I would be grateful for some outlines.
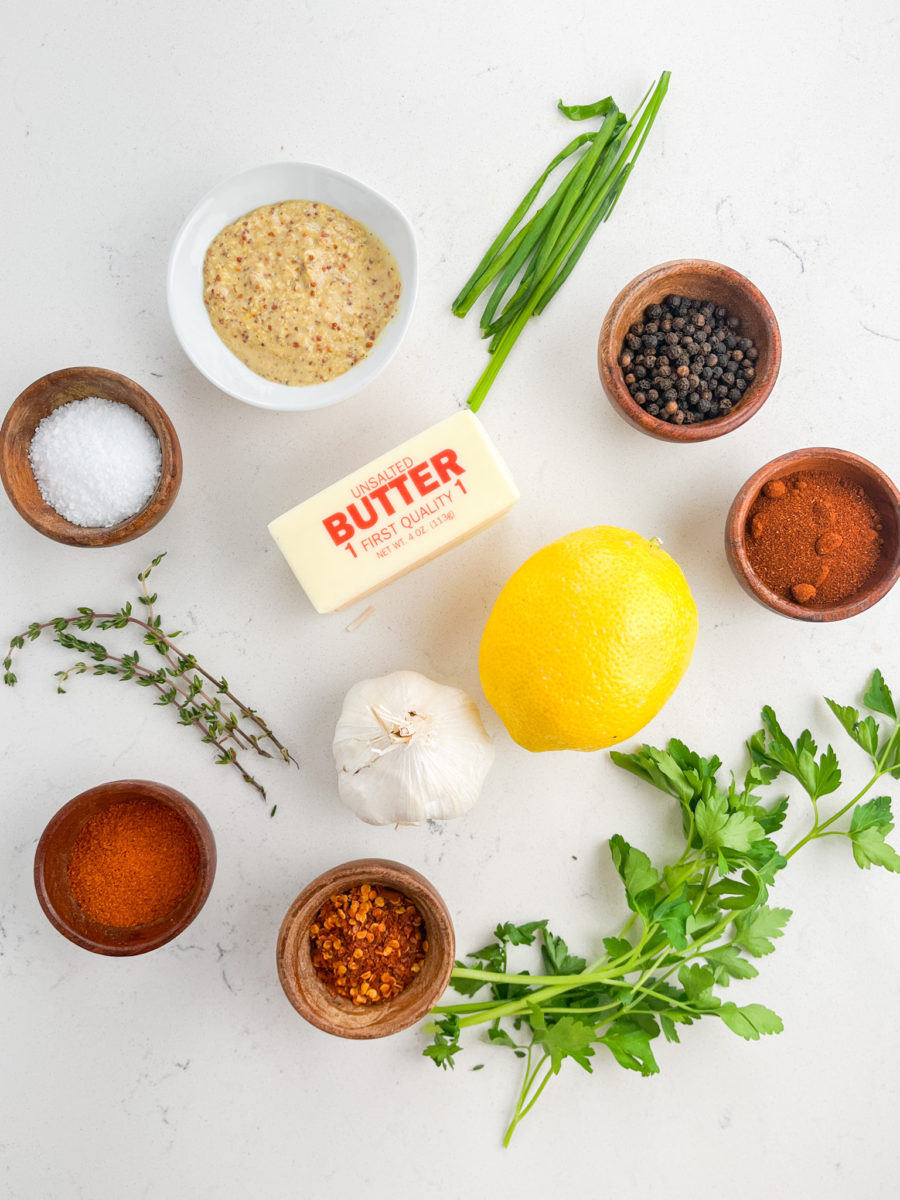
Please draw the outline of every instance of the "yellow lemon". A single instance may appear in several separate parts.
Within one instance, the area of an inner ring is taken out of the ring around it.
[[[530,751],[573,749],[591,752],[631,737],[658,713],[681,679],[689,663],[697,635],[697,610],[683,573],[658,542],[621,528],[601,526],[577,531],[540,549],[511,576],[494,605],[481,640],[479,667],[484,693],[515,741]]]

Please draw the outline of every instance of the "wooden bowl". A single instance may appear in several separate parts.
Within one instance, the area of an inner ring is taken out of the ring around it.
[[[881,469],[858,455],[839,449],[816,447],[791,452],[772,460],[752,475],[737,494],[728,513],[725,532],[725,548],[729,563],[738,581],[747,593],[764,606],[782,615],[803,621],[828,622],[846,619],[866,610],[883,598],[900,577],[900,491]],[[773,480],[785,477],[797,471],[830,472],[863,487],[879,515],[882,525],[882,551],[875,569],[860,591],[839,604],[814,608],[796,604],[768,588],[753,571],[749,561],[746,546],[746,529],[749,511],[764,485]]]
[[[746,278],[730,268],[714,262],[695,259],[686,259],[664,263],[649,269],[627,284],[615,299],[603,322],[598,345],[598,366],[604,391],[617,413],[644,433],[663,440],[682,443],[705,441],[729,433],[749,420],[763,405],[774,387],[781,361],[781,336],[774,314],[762,293]],[[651,304],[659,303],[670,293],[705,301],[724,307],[741,321],[740,334],[753,340],[758,352],[754,378],[741,399],[728,414],[689,425],[676,425],[651,415],[633,400],[627,388],[618,362],[629,327],[642,319],[644,309]]]
[[[370,1039],[392,1035],[420,1021],[446,989],[454,963],[455,939],[451,918],[443,900],[431,884],[415,870],[395,861],[379,859],[360,859],[330,869],[309,884],[295,900],[284,917],[279,934],[276,955],[280,982],[292,1006],[309,1022],[327,1033],[350,1039]],[[358,1007],[350,1001],[333,995],[316,973],[312,963],[308,929],[321,905],[331,896],[366,883],[397,890],[412,900],[424,918],[429,946],[421,971],[395,999]]]
[[[34,880],[38,898],[45,915],[58,931],[77,945],[95,953],[111,956],[133,956],[155,949],[176,937],[194,920],[207,900],[215,876],[216,848],[212,831],[202,812],[183,794],[162,784],[143,780],[119,780],[100,785],[81,793],[61,808],[50,821],[40,839],[35,856]],[[183,818],[195,839],[200,861],[197,881],[192,891],[167,914],[154,922],[130,928],[111,927],[96,922],[83,911],[73,897],[68,880],[68,868],[72,849],[87,820],[114,804],[129,799],[152,800],[170,808]]]
[[[135,382],[124,376],[102,368],[73,367],[48,374],[30,385],[12,404],[0,429],[0,477],[13,506],[34,529],[57,542],[75,546],[99,547],[117,545],[141,536],[155,526],[167,513],[179,490],[182,474],[182,456],[179,441],[169,418],[153,397]],[[144,417],[159,440],[162,458],[161,474],[156,490],[143,508],[123,521],[111,526],[85,527],[68,521],[44,500],[37,485],[28,455],[31,442],[38,424],[57,408],[71,401],[95,396],[126,404]]]

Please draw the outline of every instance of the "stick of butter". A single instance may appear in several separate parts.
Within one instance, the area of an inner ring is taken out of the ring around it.
[[[268,529],[316,610],[322,613],[343,609],[425,562],[445,552],[502,517],[520,497],[515,484],[477,417],[466,409],[381,456],[269,523]]]

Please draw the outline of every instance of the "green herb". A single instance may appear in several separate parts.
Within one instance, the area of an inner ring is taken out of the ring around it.
[[[610,97],[586,106],[566,106],[560,99],[558,109],[571,121],[603,117],[599,131],[578,135],[557,155],[531,187],[453,303],[452,312],[462,318],[489,285],[495,284],[480,321],[482,336],[489,339],[490,361],[467,401],[473,412],[479,409],[493,381],[529,318],[541,314],[572,270],[599,224],[610,216],[639,155],[668,88],[670,73],[665,71],[629,120]],[[576,160],[555,192],[526,222],[525,218],[550,175],[573,154]],[[501,308],[505,296],[518,278],[516,289]]]
[[[659,1071],[651,1043],[661,1034],[670,1042],[679,1042],[679,1029],[705,1017],[715,1018],[740,1037],[751,1041],[783,1029],[779,1016],[759,1003],[739,1005],[717,992],[759,974],[753,961],[772,952],[792,913],[769,904],[769,894],[780,871],[805,845],[825,837],[846,838],[859,867],[877,865],[900,873],[900,856],[885,840],[893,828],[890,800],[884,795],[862,801],[883,776],[900,777],[900,725],[891,692],[876,669],[862,703],[887,721],[826,701],[848,734],[872,761],[873,775],[857,795],[822,812],[822,801],[841,787],[841,771],[831,745],[820,754],[808,729],[794,742],[784,733],[771,707],[762,709],[763,728],[749,739],[750,765],[740,786],[733,776],[720,782],[718,757],[703,758],[677,739],[664,750],[645,745],[635,754],[611,753],[615,763],[679,802],[685,846],[677,860],[661,867],[617,834],[609,848],[632,914],[615,936],[603,939],[604,955],[588,965],[541,921],[497,926],[491,943],[468,957],[477,965],[456,964],[450,981],[457,992],[472,998],[487,987],[488,998],[434,1008],[433,1041],[424,1052],[443,1068],[453,1065],[464,1029],[488,1023],[487,1039],[524,1059],[524,1078],[504,1145],[567,1058],[590,1073],[596,1045],[603,1045],[622,1067],[648,1076]],[[812,826],[790,849],[779,850],[774,839],[789,809],[786,795],[765,802],[759,793],[784,773],[800,782],[812,806]],[[512,973],[506,964],[509,948],[539,941],[542,964],[541,974]]]
[[[75,615],[55,618],[42,623],[34,622],[24,631],[10,640],[8,653],[3,663],[5,685],[14,686],[18,678],[12,671],[12,652],[23,648],[26,640],[34,641],[47,629],[54,629],[57,644],[88,657],[56,672],[58,693],[65,693],[63,685],[72,674],[108,675],[160,693],[156,705],[173,707],[180,725],[198,728],[204,742],[213,744],[219,752],[215,763],[234,767],[264,798],[266,793],[261,784],[246,771],[237,754],[251,751],[268,759],[274,755],[260,743],[268,741],[284,762],[297,762],[255,710],[246,706],[233,695],[225,678],[209,673],[192,654],[184,654],[175,642],[182,632],[163,633],[161,617],[154,612],[158,594],[149,592],[146,580],[163,559],[164,553],[157,556],[137,577],[142,587],[137,599],[144,617],[135,616],[130,602],[114,613],[99,613],[88,607],[77,607]],[[122,629],[131,624],[143,631],[143,642],[159,656],[153,667],[141,662],[138,649],[116,656],[102,644],[78,635],[91,630]]]

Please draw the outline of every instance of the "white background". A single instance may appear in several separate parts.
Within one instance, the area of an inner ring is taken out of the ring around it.
[[[598,1195],[891,1197],[896,1196],[900,878],[854,867],[847,845],[833,840],[799,855],[778,883],[776,902],[796,910],[786,935],[738,1000],[768,1003],[784,1017],[785,1033],[750,1045],[710,1021],[686,1031],[680,1047],[656,1043],[662,1074],[645,1081],[598,1054],[593,1078],[567,1065],[505,1153],[498,1145],[518,1083],[515,1059],[471,1040],[451,1075],[423,1060],[421,1030],[371,1044],[341,1042],[306,1026],[283,998],[274,969],[274,942],[283,911],[311,877],[339,861],[370,854],[394,856],[426,872],[450,904],[461,953],[483,945],[496,922],[544,917],[588,955],[620,922],[624,905],[604,844],[614,831],[661,857],[679,844],[674,806],[615,769],[604,753],[530,755],[513,744],[483,699],[476,670],[479,633],[502,582],[533,549],[573,529],[604,522],[658,535],[685,570],[701,611],[700,641],[684,684],[643,736],[655,744],[674,734],[738,767],[762,703],[775,704],[785,724],[835,738],[852,783],[865,766],[817,697],[852,701],[876,663],[900,691],[896,593],[856,620],[830,626],[791,623],[754,605],[734,583],[721,550],[724,516],[736,490],[761,463],[800,445],[831,444],[862,453],[900,477],[896,408],[900,349],[897,208],[900,20],[890,2],[720,4],[353,3],[28,3],[7,14],[1,50],[4,404],[46,371],[81,363],[119,370],[147,387],[171,414],[184,447],[184,485],[171,515],[141,542],[98,552],[45,541],[2,501],[3,631],[85,604],[101,608],[130,598],[135,573],[160,549],[169,553],[157,577],[164,616],[190,633],[189,647],[266,715],[303,760],[300,774],[273,766],[264,775],[277,817],[139,690],[83,678],[58,698],[52,676],[68,656],[44,640],[21,655],[19,688],[1,694],[3,808],[0,823],[1,1193],[16,1200],[366,1196]],[[620,204],[546,314],[528,327],[483,407],[483,419],[518,481],[523,500],[501,525],[377,595],[372,619],[348,634],[349,615],[316,616],[265,532],[271,517],[460,407],[486,360],[474,324],[450,316],[450,301],[534,176],[572,134],[555,101],[590,102],[610,92],[630,110],[662,67],[674,72],[668,99]],[[401,351],[376,384],[338,408],[297,416],[252,410],[218,393],[187,362],[168,325],[163,288],[168,247],[184,216],[213,184],[241,169],[280,159],[321,161],[358,176],[399,203],[418,230],[421,264],[419,307]],[[604,311],[621,286],[645,267],[682,255],[719,259],[752,277],[774,306],[784,337],[783,371],[768,405],[740,431],[700,446],[675,447],[646,438],[617,420],[598,387],[594,347]],[[219,872],[208,905],[182,939],[142,959],[104,960],[68,944],[43,919],[30,882],[35,844],[48,818],[71,796],[103,779],[151,777],[180,787],[206,811],[218,838]],[[480,805],[461,821],[438,829],[369,829],[339,807],[329,748],[344,691],[361,676],[415,668],[476,696],[497,746],[497,760]],[[808,820],[798,799],[788,830],[797,835]]]

